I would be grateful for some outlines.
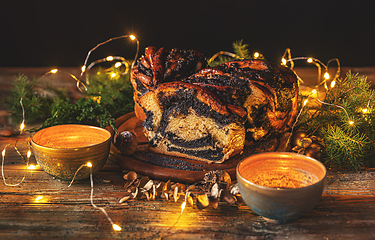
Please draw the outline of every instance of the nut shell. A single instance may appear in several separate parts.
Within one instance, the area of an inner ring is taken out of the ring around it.
[[[138,141],[136,135],[133,133],[129,131],[123,131],[115,136],[114,142],[114,146],[123,154],[125,155],[129,155],[133,154],[136,150],[138,145]]]

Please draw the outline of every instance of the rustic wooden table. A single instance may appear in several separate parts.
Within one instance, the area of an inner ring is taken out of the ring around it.
[[[27,149],[28,133],[21,136],[0,137],[0,151],[8,144],[3,167],[3,176],[7,184],[19,182],[25,175],[25,180],[18,186],[8,186],[2,181],[0,185],[0,239],[57,239],[63,238],[82,239],[236,239],[375,239],[375,169],[368,169],[357,172],[343,172],[329,171],[323,196],[315,209],[295,222],[283,224],[272,223],[255,214],[246,206],[229,205],[223,201],[217,210],[210,207],[200,210],[195,207],[187,206],[176,225],[175,224],[180,215],[182,199],[176,202],[158,199],[153,201],[141,200],[131,200],[119,204],[120,199],[125,196],[123,173],[116,165],[108,161],[104,168],[94,177],[94,191],[93,200],[95,204],[105,209],[113,221],[122,227],[122,231],[114,231],[104,214],[97,209],[93,208],[90,202],[90,181],[75,182],[69,189],[68,184],[56,180],[39,168],[32,170],[25,169],[24,161],[13,148],[16,141],[18,149],[25,157]],[[32,155],[30,162],[36,161]],[[1,86],[5,93],[9,91]]]

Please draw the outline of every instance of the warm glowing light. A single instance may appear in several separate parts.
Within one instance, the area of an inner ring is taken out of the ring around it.
[[[312,94],[316,94],[317,92],[316,88],[315,90],[314,88],[312,91]]]
[[[113,61],[114,60],[113,56],[109,56],[105,58],[107,59],[105,60],[109,61]]]
[[[58,72],[58,69],[53,69],[49,72],[54,74]]]
[[[329,73],[327,72],[325,72],[324,77],[327,81],[330,77]]]
[[[349,124],[352,125],[355,123],[353,122],[355,121],[349,120]]]
[[[81,67],[81,71],[83,74],[86,70],[86,66],[85,65]]]
[[[92,167],[92,163],[90,162],[89,161],[86,165],[86,166],[91,168]]]
[[[111,73],[111,75],[109,75],[113,78],[117,76],[117,74],[115,73]]]
[[[32,164],[28,166],[27,169],[32,170],[36,169],[36,166]]]
[[[2,157],[5,157],[6,151],[4,148],[2,152]]]
[[[22,122],[20,125],[20,130],[22,133],[22,131],[25,127],[24,123]]]
[[[305,101],[304,99],[303,106],[305,106],[307,104],[308,100],[307,98]]]
[[[369,111],[367,110],[369,109],[366,108],[362,109],[362,111],[363,113],[367,113]]]
[[[308,63],[312,63],[313,61],[313,59],[312,58],[308,58],[307,61]]]
[[[258,58],[260,54],[257,52],[254,53],[254,58]]]
[[[183,202],[181,206],[182,212],[184,210],[186,206],[186,202]]]
[[[116,231],[121,231],[122,229],[119,225],[115,224],[112,224],[112,228]]]
[[[331,88],[334,88],[336,82],[333,80],[330,85]]]
[[[282,58],[282,65],[286,65],[287,61],[285,58]]]
[[[114,66],[116,67],[114,68],[118,68],[123,64],[121,62],[117,62]]]
[[[27,153],[27,158],[30,158],[31,156],[31,151],[29,149]]]
[[[38,196],[35,198],[35,202],[37,202],[41,201],[44,197],[42,196]]]
[[[137,38],[133,35],[131,35],[128,37],[132,40],[135,40]]]

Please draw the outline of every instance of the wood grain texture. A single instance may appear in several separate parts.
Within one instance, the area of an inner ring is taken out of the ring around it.
[[[54,179],[40,169],[32,170],[26,170],[26,179],[20,186],[14,187],[7,186],[1,183],[0,188],[0,239],[14,239],[20,237],[24,239],[50,239],[54,238],[91,239],[247,239],[368,239],[375,238],[375,179],[374,169],[358,172],[328,172],[326,186],[321,200],[313,211],[294,222],[285,224],[279,224],[267,221],[263,218],[254,214],[246,205],[230,206],[222,201],[218,210],[209,207],[200,211],[195,207],[187,206],[179,221],[175,224],[180,214],[181,199],[176,203],[163,200],[150,201],[142,200],[133,200],[120,204],[119,200],[125,195],[123,187],[125,183],[122,171],[110,161],[105,166],[94,178],[94,203],[105,208],[112,219],[122,227],[122,232],[114,232],[106,218],[102,212],[92,207],[90,203],[90,181],[77,182],[67,189],[68,184]],[[5,159],[4,172],[7,182],[13,183],[19,181],[25,173],[24,165],[17,154],[8,147],[9,153]],[[18,140],[19,151],[24,154],[28,149],[24,144],[25,138]],[[13,139],[0,139],[0,148]],[[35,202],[36,196],[44,196],[41,201]]]
[[[215,210],[210,207],[200,210],[188,205],[176,225],[175,223],[180,214],[181,199],[176,203],[163,200],[150,201],[142,200],[133,200],[120,204],[119,200],[125,195],[123,173],[118,166],[109,161],[99,173],[94,176],[94,203],[105,208],[111,218],[122,227],[122,232],[114,232],[103,213],[90,205],[90,181],[75,182],[69,189],[68,184],[56,180],[40,169],[32,170],[25,170],[24,160],[13,150],[17,138],[20,152],[25,156],[28,149],[26,145],[28,134],[14,137],[0,137],[0,151],[8,144],[4,167],[4,175],[8,183],[17,183],[25,174],[25,181],[17,187],[5,186],[1,178],[0,187],[0,239],[161,239],[327,239],[375,239],[375,169],[368,169],[358,172],[341,172],[329,171],[324,192],[320,202],[311,212],[294,222],[285,224],[279,224],[268,222],[263,218],[254,214],[247,206],[229,206],[225,203],[220,203],[219,209]],[[9,69],[0,68],[0,93],[8,94],[11,87],[11,79],[20,72],[32,76],[40,76],[51,69]],[[375,69],[363,68],[352,70],[368,76],[374,83]],[[316,68],[303,72],[315,77]],[[67,78],[69,87],[74,88],[75,82]],[[63,81],[50,81],[67,87]],[[41,201],[35,202],[36,196],[44,196]],[[34,156],[29,161],[35,162]],[[72,72],[69,68],[64,70]],[[75,71],[79,73],[78,67]]]

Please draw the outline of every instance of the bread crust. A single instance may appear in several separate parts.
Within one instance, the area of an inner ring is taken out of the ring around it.
[[[145,135],[150,142],[150,149],[158,153],[194,159],[209,162],[222,162],[230,157],[240,153],[245,145],[271,152],[277,148],[280,136],[291,128],[295,120],[297,113],[298,81],[293,71],[283,66],[276,65],[264,60],[238,60],[224,63],[213,68],[207,68],[203,55],[195,51],[174,49],[170,51],[163,48],[148,47],[145,51],[145,55],[140,58],[131,73],[131,82],[134,88],[135,114],[143,123]],[[194,132],[194,124],[187,124],[187,118],[194,122],[200,122],[208,129],[216,129],[205,132],[201,130]],[[168,129],[168,124],[175,126],[175,130]],[[208,139],[216,143],[210,145]],[[220,155],[215,159],[214,154]],[[185,133],[177,129],[184,129]]]

